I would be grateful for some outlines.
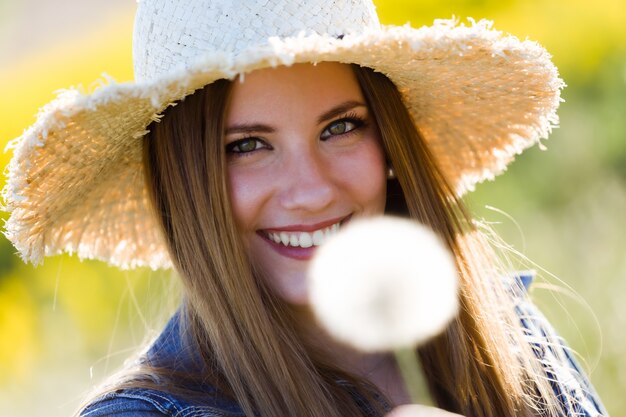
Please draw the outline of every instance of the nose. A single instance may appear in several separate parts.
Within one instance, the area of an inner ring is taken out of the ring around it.
[[[330,205],[336,199],[337,193],[337,185],[332,177],[332,171],[322,156],[313,151],[309,151],[290,158],[286,168],[282,174],[284,179],[283,183],[283,188],[280,194],[280,202],[283,208],[290,210],[299,210],[311,212],[317,212],[321,211]]]

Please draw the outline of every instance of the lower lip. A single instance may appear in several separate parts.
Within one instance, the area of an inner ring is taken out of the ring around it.
[[[263,235],[260,236],[270,245],[269,246],[281,255],[287,257],[298,260],[310,260],[314,254],[317,247],[313,246],[307,248],[288,246],[283,245],[275,242],[271,240]]]

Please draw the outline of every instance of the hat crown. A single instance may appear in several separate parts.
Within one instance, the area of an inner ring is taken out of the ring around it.
[[[381,27],[372,0],[139,0],[135,23],[133,43],[133,54],[135,77],[138,81],[156,78],[180,67],[187,67],[198,59],[209,54],[222,52],[234,57],[249,48],[267,43],[271,37],[290,37],[302,34],[325,34],[334,37]]]

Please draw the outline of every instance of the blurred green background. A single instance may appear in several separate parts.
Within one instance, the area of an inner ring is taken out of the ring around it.
[[[579,355],[612,416],[626,409],[626,360],[626,309],[623,298],[626,293],[626,4],[623,0],[446,0],[377,0],[378,11],[384,23],[419,26],[432,23],[434,18],[487,18],[495,21],[495,28],[540,42],[550,51],[568,87],[562,93],[565,100],[560,109],[561,125],[545,143],[547,152],[535,147],[524,153],[497,181],[483,184],[467,199],[473,210],[496,228],[506,241],[533,261],[540,276],[531,294]],[[157,331],[177,303],[176,288],[168,272],[135,271],[122,273],[99,262],[82,262],[67,256],[51,258],[37,268],[23,264],[8,241],[0,239],[0,414],[7,416],[66,416],[72,413],[86,392],[118,367],[140,345]],[[34,0],[0,0],[0,136],[3,146],[34,121],[37,109],[55,97],[52,91],[80,84],[89,91],[97,86],[103,71],[118,81],[132,80],[131,43],[134,0],[57,0],[51,3]],[[0,160],[4,167],[11,154],[2,154]]]

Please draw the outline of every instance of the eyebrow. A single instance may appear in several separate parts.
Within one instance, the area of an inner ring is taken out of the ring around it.
[[[256,123],[244,123],[242,124],[237,124],[230,126],[226,129],[225,134],[228,135],[239,133],[274,133],[276,129],[268,125]],[[357,107],[367,107],[364,103],[359,101],[349,100],[350,101],[343,102],[323,113],[318,118],[318,124],[322,123]]]
[[[350,110],[356,107],[366,107],[366,105],[359,101],[350,100],[337,105],[319,116],[318,120],[318,124],[329,120]]]
[[[271,133],[275,132],[275,129],[267,125],[260,124],[256,123],[247,124],[238,124],[230,126],[226,129],[225,134],[228,135],[236,133]]]

